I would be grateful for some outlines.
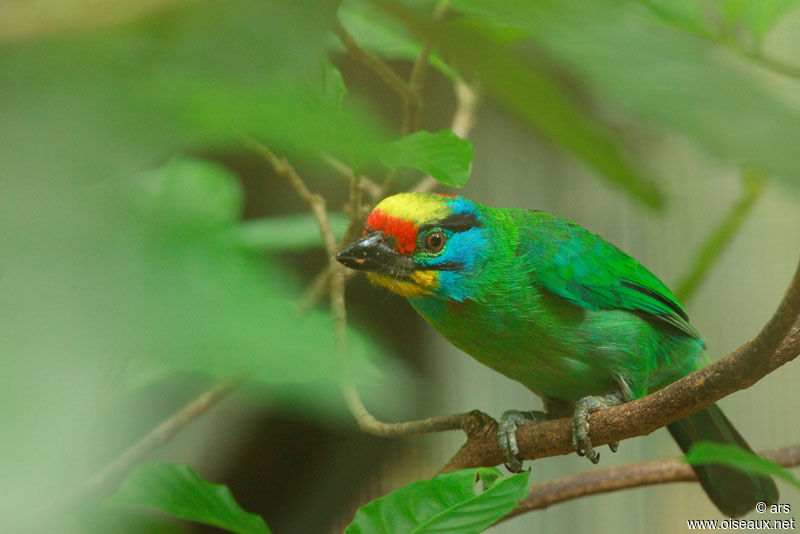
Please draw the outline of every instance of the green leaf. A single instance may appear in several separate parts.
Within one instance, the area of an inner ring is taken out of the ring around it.
[[[462,139],[450,130],[445,129],[433,134],[427,131],[418,131],[388,145],[379,154],[379,160],[388,167],[404,166],[415,168],[427,173],[445,185],[456,187],[462,187],[469,179],[471,164],[474,155],[472,145],[468,140]]]
[[[640,3],[648,7],[651,11],[659,16],[664,22],[677,28],[709,38],[714,38],[717,31],[709,17],[708,5],[704,5],[695,0],[640,0]]]
[[[226,486],[211,483],[202,479],[190,466],[182,464],[150,463],[138,467],[129,473],[116,493],[106,503],[115,506],[148,508],[161,510],[176,517],[218,527],[239,534],[263,534],[270,533],[268,527],[260,516],[246,512],[238,505],[230,491]]]
[[[300,251],[318,247],[323,244],[316,218],[310,214],[306,213],[279,217],[273,217],[246,221],[242,223],[237,231],[237,241],[248,250],[268,252],[287,251]],[[343,214],[337,213],[329,213],[330,220],[334,235],[338,238],[342,237],[348,225],[347,217]]]
[[[462,470],[438,475],[431,480],[414,482],[369,503],[358,510],[353,521],[346,529],[346,534],[447,532],[458,533],[475,533],[483,531],[516,507],[519,500],[527,495],[529,473],[525,472],[507,478],[501,477],[497,468],[479,468]],[[480,494],[475,492],[476,475],[486,482],[487,487]]]
[[[243,192],[236,177],[228,170],[217,164],[195,158],[183,157],[174,157],[165,165],[159,169],[142,174],[135,180],[138,196],[135,200],[154,217],[171,219],[201,228],[229,224],[238,219],[243,208]]]
[[[742,25],[759,41],[774,27],[783,16],[798,5],[798,0],[716,0],[721,7],[726,23],[730,26]]]
[[[391,60],[403,60],[414,61],[419,55],[422,47],[420,43],[414,40],[413,35],[401,24],[367,2],[350,0],[345,0],[340,5],[338,15],[342,23],[353,36],[356,42],[363,48]],[[459,73],[434,51],[429,54],[428,63],[450,79],[460,79]]]
[[[735,445],[706,442],[700,442],[694,444],[683,459],[691,465],[714,464],[720,464],[732,467],[749,473],[779,477],[800,489],[800,480],[789,471],[778,464],[772,461],[745,450]]]
[[[323,102],[336,109],[341,109],[348,92],[341,73],[338,68],[327,60],[325,60],[322,65],[320,75],[321,80],[315,85],[322,86]]]
[[[797,6],[799,0],[763,0],[756,2],[749,0],[717,0],[707,3],[702,3],[695,0],[640,0],[649,8],[666,22],[677,27],[714,40],[731,40],[738,41],[742,30],[747,31],[758,44],[765,36],[789,11]],[[748,46],[750,43],[737,43],[741,46]]]

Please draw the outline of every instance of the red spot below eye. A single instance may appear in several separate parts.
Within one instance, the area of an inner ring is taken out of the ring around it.
[[[445,302],[445,304],[448,310],[449,311],[454,314],[459,314],[463,311],[464,307],[472,301],[469,299],[464,299],[464,301],[459,301],[451,299]]]
[[[452,198],[456,198],[457,196],[457,195],[441,193],[434,193],[434,194],[445,197]]]
[[[368,218],[367,223],[368,227],[376,231],[380,231],[384,234],[395,238],[397,251],[404,254],[409,254],[415,249],[417,237],[417,229],[413,222],[389,215],[380,210],[374,210]]]

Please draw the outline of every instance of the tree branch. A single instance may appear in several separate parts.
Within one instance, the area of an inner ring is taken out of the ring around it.
[[[497,522],[502,522],[527,512],[544,509],[552,505],[583,497],[633,488],[668,483],[698,481],[690,465],[679,459],[664,460],[645,462],[594,470],[550,480],[533,486],[525,499],[520,502],[518,507]],[[800,465],[800,443],[785,447],[760,451],[757,453],[785,467],[792,467]]]
[[[359,61],[375,73],[388,86],[404,100],[404,102],[414,100],[416,92],[412,91],[407,82],[390,66],[381,58],[377,55],[360,47],[353,37],[337,18],[334,18],[334,32],[349,54]]]
[[[404,116],[402,130],[403,136],[410,134],[418,129],[419,115],[422,105],[422,100],[421,93],[432,47],[432,43],[430,39],[424,39],[421,49],[413,65],[409,79],[408,86],[412,97],[404,100]],[[433,17],[434,20],[440,20],[446,12],[449,5],[449,0],[442,0],[435,5]]]
[[[647,434],[726,396],[736,391],[747,388],[764,376],[800,354],[800,286],[800,264],[779,307],[758,335],[724,358],[669,385],[643,398],[592,414],[590,436],[593,444],[598,445]],[[572,453],[574,449],[571,442],[571,424],[568,418],[520,427],[517,431],[517,441],[524,460]],[[498,465],[504,461],[504,455],[494,435],[483,433],[469,439],[442,469],[446,472],[462,468]]]

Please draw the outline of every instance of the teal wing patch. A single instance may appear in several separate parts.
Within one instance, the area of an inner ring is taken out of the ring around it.
[[[634,259],[613,245],[569,220],[542,212],[525,212],[517,254],[523,253],[533,267],[533,274],[546,290],[586,309],[624,309],[671,325],[690,337],[700,340],[701,336],[694,327],[689,324],[687,314],[676,298],[660,280]]]

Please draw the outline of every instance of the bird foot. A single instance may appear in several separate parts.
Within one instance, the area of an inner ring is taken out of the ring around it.
[[[540,411],[529,411],[507,410],[500,417],[498,428],[498,440],[500,446],[506,454],[507,461],[505,465],[510,472],[517,473],[522,471],[523,464],[516,438],[516,429],[520,426],[532,424],[552,418],[547,413]]]
[[[596,465],[599,462],[600,454],[593,449],[591,441],[588,434],[589,430],[589,414],[604,409],[624,403],[623,402],[620,394],[610,394],[602,396],[588,396],[581,399],[576,403],[572,423],[572,440],[573,446],[579,456],[585,456]],[[618,442],[612,442],[608,444],[612,452],[618,451]]]

